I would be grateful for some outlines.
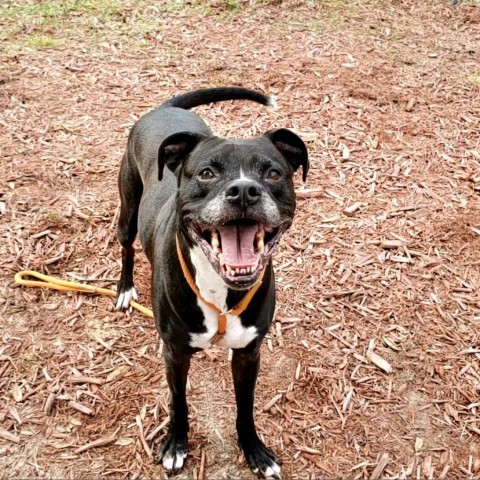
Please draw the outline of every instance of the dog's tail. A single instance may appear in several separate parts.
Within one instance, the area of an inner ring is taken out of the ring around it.
[[[190,109],[198,106],[216,102],[231,100],[250,100],[261,104],[267,106],[278,108],[277,104],[273,96],[268,96],[256,91],[240,87],[220,87],[216,88],[201,89],[183,94],[172,98],[161,105],[162,108],[167,107],[173,107],[185,109]]]

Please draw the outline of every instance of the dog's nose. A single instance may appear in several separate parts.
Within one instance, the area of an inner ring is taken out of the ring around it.
[[[253,205],[259,201],[261,197],[261,191],[259,185],[252,181],[238,180],[231,183],[226,192],[226,200],[235,205],[240,205],[244,207],[248,206]]]

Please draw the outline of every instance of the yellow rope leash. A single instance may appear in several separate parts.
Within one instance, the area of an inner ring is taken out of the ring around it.
[[[33,271],[26,270],[17,273],[14,278],[16,284],[29,287],[49,288],[60,291],[68,291],[85,293],[100,294],[114,297],[116,296],[116,292],[110,289],[61,280],[56,278]],[[146,315],[153,318],[153,312],[149,309],[136,302],[131,299],[130,305],[137,310]],[[27,280],[23,277],[33,277],[41,280]]]

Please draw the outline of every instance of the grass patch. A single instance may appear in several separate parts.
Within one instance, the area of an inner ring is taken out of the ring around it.
[[[220,17],[222,20],[230,18],[231,15],[241,12],[248,3],[243,0],[226,0],[220,4],[217,2],[212,2],[208,0],[194,0],[187,3],[185,0],[175,0],[172,2],[168,2],[163,8],[168,12],[177,12],[185,10],[189,10],[203,16],[210,16],[215,13],[220,13]]]
[[[203,16],[210,16],[213,12],[212,8],[208,2],[203,0],[190,2],[188,4],[183,0],[176,0],[172,2],[168,2],[165,6],[161,7],[167,12],[179,12],[185,10],[189,10],[199,14]]]
[[[2,21],[2,27],[0,37],[3,49],[12,52],[22,51],[24,48],[41,49],[56,47],[59,43],[75,43],[77,39],[84,42],[93,38],[97,43],[101,36],[97,32],[102,29],[109,30],[107,25],[113,23],[120,24],[121,16],[120,0],[87,0],[45,1],[20,0],[0,2],[0,17]]]
[[[37,356],[35,352],[31,351],[32,352],[27,352],[22,355],[21,358],[23,361],[30,365],[32,365],[36,364],[37,360]]]
[[[104,44],[109,44],[114,37],[118,43],[118,48],[140,49],[155,36],[162,23],[168,22],[170,17],[185,9],[203,16],[210,15],[213,10],[208,1],[196,0],[187,4],[185,0],[177,0],[157,4],[143,0],[39,0],[7,0],[0,4],[0,39],[6,50],[12,53],[28,48],[40,49],[53,47],[59,44],[85,49],[90,52],[101,53]],[[241,0],[228,0],[228,5],[222,8],[230,14],[241,5]],[[177,53],[167,52],[169,57],[174,57]]]
[[[474,86],[475,87],[480,88],[480,71],[478,71],[468,76],[467,79],[469,84]]]
[[[51,48],[57,46],[58,42],[52,38],[43,36],[34,35],[29,37],[26,43],[26,47],[33,49],[42,49]]]
[[[299,21],[292,21],[282,22],[282,26],[286,27],[294,31],[305,31],[314,32],[318,31],[322,29],[322,24],[316,20],[306,21],[305,22]]]
[[[60,21],[69,19],[75,16],[87,14],[88,15],[94,15],[102,19],[118,15],[120,11],[120,6],[118,0],[68,0],[64,2],[57,1],[51,2],[36,1],[30,2],[7,3],[0,5],[0,14],[3,18],[12,20],[16,22],[35,23],[42,25],[57,26]]]
[[[60,218],[60,217],[57,213],[52,211],[47,214],[46,218],[50,223],[54,223],[55,224],[59,222]]]
[[[10,2],[0,2],[0,16],[3,28],[0,34],[0,40],[5,46],[7,50],[16,50],[24,48],[31,48],[38,49],[55,47],[59,42],[51,37],[63,38],[65,42],[80,39],[85,39],[85,33],[101,30],[106,24],[114,22],[119,25],[121,18],[120,0],[102,0],[98,1],[90,0],[42,1],[23,0]]]
[[[169,11],[176,12],[181,11],[186,7],[185,2],[184,0],[174,0],[176,1],[169,2],[167,6],[166,5],[166,10]]]
[[[229,12],[235,13],[239,12],[242,8],[242,6],[239,0],[226,0],[225,5],[226,10],[231,11]]]
[[[339,28],[340,24],[348,23],[350,17],[358,11],[359,7],[356,1],[338,0],[322,0],[321,2],[312,0],[305,3],[315,9],[315,15],[306,16],[303,10],[299,11],[300,16],[293,8],[291,17],[287,20],[277,25],[295,31],[316,32],[320,32],[334,28]]]
[[[197,12],[201,15],[204,16],[208,16],[212,15],[213,12],[212,7],[211,7],[207,4],[200,4],[202,3],[195,5],[192,6],[193,10]]]

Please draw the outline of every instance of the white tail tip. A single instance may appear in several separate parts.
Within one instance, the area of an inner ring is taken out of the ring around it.
[[[275,110],[278,110],[279,108],[279,107],[275,98],[273,95],[270,95],[268,101],[267,105]]]

